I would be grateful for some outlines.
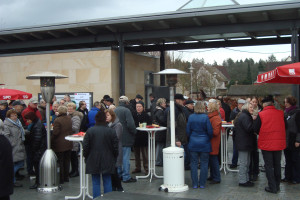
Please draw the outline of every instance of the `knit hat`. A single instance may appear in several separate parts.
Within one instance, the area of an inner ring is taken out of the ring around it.
[[[139,93],[138,95],[137,93],[136,98],[143,100],[143,98]]]
[[[236,103],[241,104],[245,104],[247,102],[243,99],[238,99],[238,102]]]
[[[135,104],[141,104],[144,108],[144,102],[140,101]]]

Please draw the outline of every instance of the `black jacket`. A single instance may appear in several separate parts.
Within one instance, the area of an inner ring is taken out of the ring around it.
[[[44,153],[47,148],[47,141],[46,130],[44,126],[41,122],[40,119],[37,119],[37,121],[33,123],[30,129],[30,133],[28,138],[29,140],[28,144],[29,144],[32,151],[32,155],[31,155],[34,162],[39,162]]]
[[[4,135],[0,135],[0,199],[2,197],[11,195],[13,193],[14,183],[13,185],[14,170],[12,154],[12,147],[10,143],[7,138]]]
[[[138,114],[135,110],[133,117],[133,118],[135,122],[135,126],[138,127],[139,127],[139,123],[147,123],[147,125],[151,124],[151,120],[149,115],[144,111],[140,114]],[[148,146],[148,133],[144,131],[137,131],[136,134],[134,146]]]
[[[286,131],[286,136],[287,148],[291,150],[295,150],[300,151],[300,147],[296,148],[295,146],[295,142],[300,142],[300,122],[299,124],[300,116],[300,110],[298,109],[294,109],[287,113],[285,113]]]
[[[111,128],[101,125],[96,125],[88,129],[84,138],[83,143],[83,156],[85,157],[86,165],[86,174],[114,174],[116,162],[118,154],[118,139],[115,130]]]
[[[83,118],[81,122],[80,128],[79,130],[83,132],[87,132],[86,131],[88,127],[89,122],[88,117],[88,111],[87,109],[83,110],[82,110],[79,108],[76,110],[80,112],[83,114]]]
[[[153,120],[160,126],[166,127],[167,125],[164,115],[164,108],[157,106],[155,111],[154,112]],[[162,131],[157,131],[156,133],[155,140],[156,142],[165,143],[166,141],[166,130]]]
[[[255,149],[255,139],[256,135],[254,134],[253,123],[253,119],[251,115],[247,110],[243,110],[235,121],[235,144],[238,151],[251,151]]]

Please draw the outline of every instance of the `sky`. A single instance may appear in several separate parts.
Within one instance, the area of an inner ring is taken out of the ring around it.
[[[23,27],[37,26],[87,20],[125,16],[164,12],[175,11],[190,0],[0,0],[0,31],[6,29],[11,29]],[[175,53],[181,56],[186,60],[191,60],[196,57],[200,59],[203,57],[207,63],[213,63],[215,60],[218,64],[222,64],[223,60],[230,57],[234,60],[253,58],[256,62],[260,59],[266,59],[273,53],[278,60],[284,59],[290,55],[290,45],[273,45],[271,46],[248,47],[209,49],[182,51]],[[275,1],[275,0],[234,0],[241,4],[259,3]],[[206,0],[207,4],[219,2],[223,2],[226,0]],[[203,0],[194,0],[195,2],[200,4]],[[283,0],[276,0],[277,2]]]

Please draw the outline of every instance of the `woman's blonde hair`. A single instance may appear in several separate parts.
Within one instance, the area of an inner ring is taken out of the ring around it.
[[[159,106],[164,103],[166,103],[166,99],[164,98],[159,98],[156,103],[157,106]]]
[[[241,110],[248,110],[249,112],[249,105],[250,107],[251,103],[247,102],[242,106]]]
[[[217,103],[218,102],[209,102],[208,104],[208,108],[209,112],[219,111],[219,107]]]
[[[206,106],[204,101],[199,101],[195,104],[194,108],[194,112],[198,114],[201,113],[205,113],[206,111]]]
[[[67,112],[67,107],[65,106],[59,106],[58,109],[58,113],[61,114],[66,114]]]
[[[75,111],[76,109],[76,104],[72,102],[69,102],[67,105],[67,107],[72,107]]]

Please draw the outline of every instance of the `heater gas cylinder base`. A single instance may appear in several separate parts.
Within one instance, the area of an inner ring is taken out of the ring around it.
[[[43,193],[54,193],[62,190],[62,186],[56,186],[52,187],[41,187],[37,189],[38,192]]]
[[[189,190],[188,185],[184,184],[185,185],[174,187],[175,186],[162,185],[160,186],[159,191],[171,192],[175,192],[175,193],[179,192],[183,192],[188,190],[188,188]]]

